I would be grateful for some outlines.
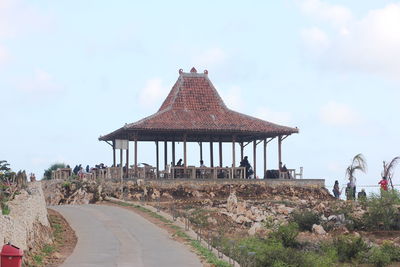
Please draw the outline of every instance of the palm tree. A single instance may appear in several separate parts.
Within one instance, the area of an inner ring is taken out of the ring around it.
[[[367,169],[367,164],[365,159],[363,155],[360,153],[353,157],[351,165],[347,167],[346,172],[346,177],[349,179],[350,183],[355,183],[356,178],[355,177],[355,173],[357,170],[361,171],[365,173]]]
[[[400,158],[398,155],[397,157],[393,158],[390,163],[385,163],[387,162],[383,161],[383,170],[381,174],[382,178],[386,177],[390,182],[392,189],[394,189],[394,187],[392,181],[392,177],[394,173],[394,169],[395,165],[399,162]]]

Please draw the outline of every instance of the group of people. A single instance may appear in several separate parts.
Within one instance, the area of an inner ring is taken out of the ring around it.
[[[84,173],[89,173],[94,169],[105,169],[108,167],[101,163],[99,165],[95,165],[95,167],[94,168],[87,165],[85,169],[82,166],[82,164],[77,165],[72,169],[73,174],[79,176],[81,178],[82,178]],[[70,168],[69,164],[68,166],[67,164],[66,168]]]
[[[349,200],[356,200],[356,187],[354,179],[350,179],[350,180],[347,184],[345,190],[346,199]],[[343,189],[341,190],[339,186],[339,183],[336,179],[333,189],[333,193],[335,198],[339,199]],[[381,192],[387,191],[388,189],[388,181],[386,177],[383,177],[378,184],[380,185],[380,188]],[[360,199],[365,199],[367,196],[364,188],[357,194],[357,199],[362,200]]]

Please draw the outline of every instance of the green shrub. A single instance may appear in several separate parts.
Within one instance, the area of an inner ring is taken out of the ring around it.
[[[62,185],[62,187],[66,189],[70,189],[71,183],[70,181],[64,181]]]
[[[271,233],[270,236],[275,239],[282,242],[283,246],[288,247],[295,247],[299,244],[298,243],[296,239],[299,233],[299,228],[297,224],[298,223],[290,223],[287,225],[283,225],[279,226],[277,230]]]
[[[361,237],[356,237],[352,236],[348,235],[350,236],[340,236],[334,240],[334,245],[336,248],[338,257],[340,262],[350,261],[358,257],[360,253],[368,251],[368,247],[362,239]]]
[[[400,247],[395,245],[393,242],[389,241],[384,241],[381,247],[381,249],[385,252],[390,256],[390,260],[396,262],[400,262]]]
[[[316,212],[305,210],[307,211],[296,211],[291,214],[291,221],[297,223],[301,231],[311,231],[314,224],[320,224],[320,216]]]
[[[2,213],[4,215],[9,215],[10,213],[10,209],[8,205],[4,203],[1,203]]]
[[[363,218],[368,229],[375,230],[399,230],[400,228],[399,221],[400,223],[400,214],[396,205],[400,205],[400,196],[399,191],[395,190],[390,190],[388,191],[382,191],[381,195],[375,194],[371,194],[365,204],[368,208],[368,212],[364,216]]]
[[[389,265],[391,261],[391,258],[389,254],[381,247],[382,248],[376,247],[375,247],[370,250],[368,259],[368,263],[374,264],[374,266],[379,267],[383,267]]]

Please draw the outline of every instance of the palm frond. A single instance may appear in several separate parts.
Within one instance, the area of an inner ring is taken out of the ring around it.
[[[391,162],[388,164],[386,164],[386,173],[387,177],[391,178],[392,177],[395,165],[400,161],[400,157],[398,156],[394,158],[393,158]]]

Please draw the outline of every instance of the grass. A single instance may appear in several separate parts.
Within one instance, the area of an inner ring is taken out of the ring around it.
[[[193,248],[205,259],[207,263],[211,264],[217,267],[227,267],[231,265],[225,261],[220,259],[213,253],[202,245],[199,241],[193,239],[184,232],[181,227],[174,225],[173,222],[154,212],[148,209],[138,205],[123,202],[113,201],[108,201],[112,203],[123,206],[132,207],[141,211],[147,213],[151,216],[165,223],[165,225],[175,230],[175,235],[183,239]]]

